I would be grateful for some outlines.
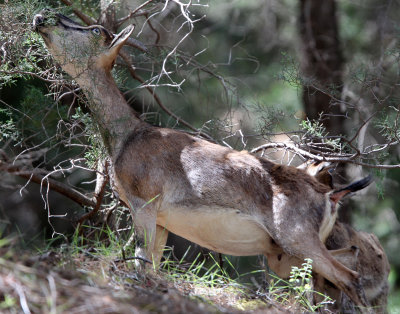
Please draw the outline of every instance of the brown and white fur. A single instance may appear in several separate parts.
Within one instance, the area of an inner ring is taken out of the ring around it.
[[[43,38],[49,50],[65,71],[75,79],[87,95],[92,116],[98,124],[105,145],[112,160],[117,190],[121,198],[130,207],[139,243],[136,255],[152,260],[154,265],[158,265],[169,231],[217,252],[234,255],[249,255],[268,254],[283,251],[300,259],[311,258],[316,272],[333,283],[343,291],[360,307],[368,306],[359,282],[359,274],[340,263],[329,253],[322,241],[329,233],[336,218],[338,201],[346,194],[364,187],[370,182],[365,180],[350,186],[348,190],[335,191],[318,181],[303,170],[277,164],[244,152],[239,152],[175,130],[155,127],[141,121],[129,106],[113,81],[110,71],[120,50],[133,31],[133,26],[129,26],[115,36],[101,26],[84,27],[59,14],[45,11],[35,16],[33,26]]]

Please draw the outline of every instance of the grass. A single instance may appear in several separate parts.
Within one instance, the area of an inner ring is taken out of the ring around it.
[[[161,273],[174,287],[182,293],[205,302],[211,302],[218,307],[221,306],[225,308],[241,310],[250,310],[265,304],[260,300],[256,300],[255,292],[250,289],[249,285],[241,283],[241,279],[248,274],[256,276],[262,271],[254,271],[250,273],[240,275],[226,256],[224,262],[225,267],[221,267],[220,263],[216,260],[214,255],[210,253],[207,260],[199,254],[192,263],[188,264],[184,263],[184,258],[178,261],[168,258],[162,263]],[[233,279],[229,273],[237,274]]]
[[[400,290],[398,289],[397,289],[390,294],[388,300],[388,313],[391,314],[400,314]]]
[[[206,260],[199,256],[191,263],[186,263],[183,258],[177,261],[167,251],[160,270],[145,276],[135,268],[134,260],[130,259],[134,254],[134,246],[123,249],[126,242],[130,237],[131,232],[119,233],[106,228],[86,227],[80,233],[76,232],[72,238],[70,244],[53,247],[50,243],[37,253],[18,249],[17,239],[0,238],[0,312],[9,313],[21,312],[62,313],[94,312],[99,313],[113,312],[124,313],[132,312],[149,313],[153,312],[166,313],[199,313],[269,311],[282,312],[287,310],[298,313],[307,313],[319,311],[333,301],[321,294],[322,302],[315,305],[311,302],[314,291],[312,289],[312,260],[306,260],[301,268],[293,268],[290,279],[284,280],[271,276],[272,280],[265,284],[265,273],[259,269],[242,274],[234,267],[234,263],[225,255],[222,264],[211,254]],[[392,298],[389,302],[392,309],[398,306],[398,300]]]

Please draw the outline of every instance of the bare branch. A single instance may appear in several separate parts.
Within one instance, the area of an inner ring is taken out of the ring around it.
[[[346,158],[344,155],[339,155],[334,157],[331,155],[324,155],[323,153],[315,154],[300,148],[293,144],[289,143],[281,143],[272,143],[264,144],[255,148],[250,151],[251,153],[255,153],[269,149],[276,148],[285,149],[290,151],[294,153],[303,159],[312,159],[318,161],[338,162],[343,163],[350,163],[370,168],[383,169],[389,169],[400,168],[400,164],[389,165],[375,164],[371,164],[356,160],[355,158],[358,157],[358,154],[354,154]]]
[[[89,197],[83,194],[70,186],[48,177],[42,174],[43,171],[36,169],[24,169],[18,166],[9,165],[3,161],[0,161],[0,170],[8,172],[26,179],[33,182],[40,184],[46,183],[50,189],[55,191],[69,198],[75,202],[82,206],[86,206],[95,207],[97,203],[95,197]]]
[[[148,50],[147,48],[144,44],[137,40],[133,38],[128,38],[125,44],[131,46],[140,50],[143,52],[147,52]]]
[[[117,28],[123,24],[126,21],[133,17],[137,12],[150,3],[154,1],[152,0],[148,0],[139,6],[131,12],[126,16],[117,20],[116,23]]]
[[[74,14],[78,16],[84,23],[88,25],[92,25],[97,23],[97,21],[92,18],[89,16],[88,16],[82,12],[75,8],[73,8],[73,10]],[[73,3],[68,0],[61,0],[65,5],[69,6],[73,6]]]
[[[106,161],[104,169],[104,174],[101,174],[98,172],[98,182],[101,181],[100,185],[99,190],[96,196],[96,204],[93,210],[88,213],[80,218],[78,221],[78,229],[80,225],[81,226],[84,221],[94,216],[99,210],[101,206],[102,201],[104,197],[105,189],[106,191],[106,186],[109,180],[108,173],[108,164]],[[96,185],[96,193],[97,191],[97,183]],[[99,178],[100,176],[101,178],[100,180]]]
[[[144,16],[146,17],[146,21],[150,28],[155,34],[156,32],[156,39],[154,44],[157,45],[159,42],[161,38],[161,35],[160,34],[155,28],[152,24],[147,13],[145,13]]]
[[[57,84],[64,82],[61,80],[56,80],[48,79],[37,73],[24,71],[6,71],[0,70],[0,74],[1,73],[9,75],[19,75],[17,74],[24,75],[28,75],[39,79],[44,81],[48,83],[59,83]]]
[[[121,52],[119,54],[125,62],[132,77],[133,78],[143,84],[144,88],[149,91],[149,92],[162,110],[177,121],[177,123],[180,123],[190,129],[194,131],[199,135],[203,137],[213,141],[213,138],[207,134],[202,131],[199,130],[187,122],[176,115],[171,111],[163,104],[161,100],[155,92],[153,88],[145,84],[145,82],[141,77],[136,74],[135,70],[130,61],[128,56],[125,53]]]

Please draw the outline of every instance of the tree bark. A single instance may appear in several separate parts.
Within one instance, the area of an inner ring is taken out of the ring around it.
[[[330,136],[346,135],[345,122],[345,110],[341,108],[340,100],[343,86],[342,75],[342,70],[344,63],[340,44],[337,19],[336,0],[300,0],[300,10],[299,27],[301,38],[303,51],[303,55],[301,59],[302,73],[305,83],[303,86],[302,97],[306,117],[311,120],[316,120],[320,119]],[[339,219],[350,224],[351,218],[351,210],[342,208]],[[344,165],[338,167],[336,173],[340,177],[345,177],[345,172]]]
[[[306,116],[310,119],[318,119],[322,112],[322,122],[326,128],[330,135],[345,135],[343,113],[341,110],[339,102],[342,89],[342,68],[344,63],[340,46],[336,14],[336,4],[334,0],[300,0],[300,13],[299,28],[303,46],[302,73],[306,83],[303,87],[302,95]]]

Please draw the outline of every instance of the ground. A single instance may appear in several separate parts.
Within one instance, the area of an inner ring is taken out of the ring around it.
[[[231,283],[201,282],[197,280],[191,280],[189,275],[176,276],[164,271],[143,277],[135,271],[132,261],[122,261],[114,256],[101,256],[93,249],[74,251],[67,249],[49,250],[39,253],[17,249],[3,243],[0,247],[0,312],[7,313],[164,313],[290,313],[290,306],[284,306],[272,299],[267,301],[265,297],[261,298],[252,291]]]

